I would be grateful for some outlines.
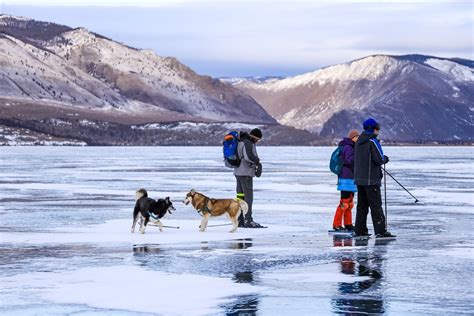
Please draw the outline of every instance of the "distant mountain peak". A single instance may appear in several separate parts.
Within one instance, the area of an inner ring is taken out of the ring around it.
[[[330,66],[300,75],[270,82],[266,85],[262,86],[262,88],[270,90],[282,90],[291,89],[300,86],[315,85],[313,84],[322,85],[328,83],[332,83],[336,81],[352,81],[364,79],[367,80],[375,80],[381,76],[391,72],[402,63],[391,57],[386,55],[373,55],[346,63]],[[254,86],[258,87],[259,83]]]
[[[31,21],[32,19],[25,17],[12,15],[8,14],[4,14],[0,13],[0,21],[10,20],[23,21]]]
[[[252,77],[223,77],[217,78],[221,81],[232,84],[243,84],[247,82],[254,83],[262,84],[264,83],[268,83],[286,78],[282,76],[254,76]]]
[[[443,58],[418,54],[402,55],[390,55],[379,54],[368,56],[345,63],[330,66],[296,76],[272,80],[244,80],[237,77],[226,81],[235,85],[248,86],[257,89],[262,89],[276,91],[287,90],[302,86],[306,86],[330,84],[336,82],[348,82],[360,80],[374,81],[382,77],[387,76],[405,67],[407,72],[411,70],[410,63],[416,63],[440,71],[455,81],[474,81],[474,69],[469,69],[469,60],[463,60],[463,62],[459,62],[460,59],[452,58]]]
[[[60,38],[68,40],[70,45],[81,45],[89,43],[95,40],[96,38],[95,34],[94,34],[85,28],[81,27],[80,28],[76,28],[61,34],[60,33]]]
[[[446,58],[416,54],[398,56],[394,55],[373,55],[348,62],[323,68],[297,76],[266,82],[237,81],[233,84],[256,99],[274,117],[282,124],[317,132],[324,137],[341,137],[350,129],[361,125],[360,120],[369,115],[376,117],[385,123],[384,135],[391,139],[406,140],[441,140],[472,139],[473,124],[471,107],[474,102],[474,68],[470,66],[473,61],[456,58]]]

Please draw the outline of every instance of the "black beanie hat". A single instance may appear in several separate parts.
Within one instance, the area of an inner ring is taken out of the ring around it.
[[[263,138],[262,137],[262,132],[259,128],[255,128],[250,131],[250,135],[255,137],[259,139]]]

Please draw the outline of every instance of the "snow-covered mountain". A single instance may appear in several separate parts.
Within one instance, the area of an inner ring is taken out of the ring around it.
[[[450,59],[420,55],[391,56],[385,55],[374,55],[347,63],[336,65],[294,77],[264,82],[245,80],[236,81],[234,85],[255,98],[274,117],[282,124],[318,132],[322,137],[337,138],[346,133],[349,128],[360,127],[360,121],[369,116],[376,117],[384,127],[384,137],[388,139],[409,141],[452,140],[472,140],[474,133],[472,116],[474,109],[474,61],[455,58]]]
[[[161,57],[151,51],[132,48],[82,28],[73,29],[66,26],[7,15],[0,15],[0,97],[27,102],[36,102],[57,107],[72,107],[103,113],[119,113],[123,116],[141,117],[146,122],[192,120],[190,121],[215,121],[275,124],[276,122],[255,100],[231,85],[210,77],[199,75],[173,57]]]
[[[266,84],[279,80],[283,79],[286,77],[278,76],[255,76],[253,77],[220,77],[219,80],[228,83],[235,85],[251,82],[252,83],[262,84]]]
[[[212,141],[193,139],[192,144],[217,144],[224,129],[216,128],[215,123],[236,122],[270,126],[267,133],[273,144],[310,144],[321,141],[307,131],[315,132],[327,139],[338,138],[351,128],[360,126],[360,121],[370,115],[382,122],[385,139],[409,141],[455,140],[472,140],[473,131],[472,116],[474,100],[474,61],[455,58],[450,59],[419,55],[391,56],[375,55],[290,78],[274,77],[228,78],[216,79],[198,74],[172,57],[161,57],[151,51],[132,48],[82,28],[77,28],[8,15],[0,14],[0,125],[4,125],[3,131],[14,131],[20,135],[44,133],[43,140],[60,139],[71,139],[80,143],[97,144],[174,144],[189,143],[189,132],[179,128],[164,136],[162,130],[179,122],[198,122],[211,124],[205,128],[199,124],[192,127],[196,134],[204,138],[207,132],[212,133]],[[131,127],[156,123],[163,124],[161,128],[150,130]],[[167,142],[155,138],[165,136]],[[276,121],[290,127],[280,126]]]

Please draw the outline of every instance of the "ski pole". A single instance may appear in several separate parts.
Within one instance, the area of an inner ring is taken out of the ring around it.
[[[387,193],[386,178],[387,172],[384,166],[384,193],[385,211],[385,218],[386,230],[387,230],[388,222],[388,218],[387,201]]]
[[[419,200],[407,189],[396,179],[395,178],[394,176],[387,171],[386,172],[385,167],[383,167],[385,173],[387,174],[399,185],[411,196],[415,199],[415,203],[419,202]]]

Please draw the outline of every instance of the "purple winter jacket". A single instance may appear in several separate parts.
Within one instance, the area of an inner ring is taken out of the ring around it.
[[[342,158],[343,162],[342,170],[340,178],[349,179],[354,179],[354,149],[355,143],[349,138],[345,137],[339,144],[339,146],[343,146],[343,149],[341,153]]]

